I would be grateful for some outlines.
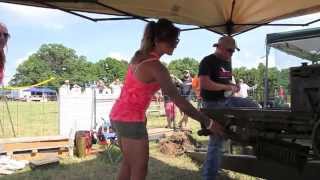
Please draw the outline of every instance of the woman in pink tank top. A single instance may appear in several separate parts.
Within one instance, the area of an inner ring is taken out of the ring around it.
[[[178,38],[180,31],[172,22],[161,18],[158,22],[149,22],[145,29],[140,49],[136,52],[129,65],[122,90],[120,96],[112,108],[110,115],[111,123],[118,136],[120,147],[123,157],[117,179],[120,180],[145,180],[147,172],[149,149],[148,137],[146,127],[146,118],[145,113],[151,101],[152,95],[161,88],[162,92],[170,97],[177,106],[190,117],[202,123],[210,131],[218,135],[222,135],[223,133],[221,126],[204,114],[200,113],[184,98],[178,95],[178,91],[172,81],[169,73],[167,69],[159,60],[163,54],[171,55],[179,42]]]
[[[10,36],[7,29],[5,25],[0,22],[0,84],[1,86],[4,76],[4,72],[5,60],[5,56],[4,49],[7,43],[7,41]]]

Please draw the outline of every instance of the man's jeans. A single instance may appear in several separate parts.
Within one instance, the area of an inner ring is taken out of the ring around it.
[[[204,164],[203,171],[203,180],[215,180],[219,170],[222,158],[222,153],[223,155],[222,149],[224,141],[222,137],[213,136],[209,136],[209,140],[206,160]],[[247,98],[235,97],[230,97],[225,99],[217,101],[203,101],[203,108],[209,108],[213,109],[239,107],[248,107],[259,108],[259,105],[251,100]]]

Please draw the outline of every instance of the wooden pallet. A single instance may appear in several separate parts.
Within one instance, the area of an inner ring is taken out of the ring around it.
[[[0,139],[0,154],[12,156],[15,159],[29,159],[27,160],[33,159],[42,158],[47,156],[60,155],[58,156],[73,155],[73,142],[70,141],[69,138],[61,136],[44,136],[42,137],[30,137],[14,138],[10,138]]]

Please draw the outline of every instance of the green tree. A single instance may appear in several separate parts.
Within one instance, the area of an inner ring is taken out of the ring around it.
[[[16,72],[13,78],[9,83],[12,85],[17,86],[30,85],[38,83],[51,77],[55,77],[57,79],[48,83],[48,86],[52,86],[57,87],[61,85],[65,79],[69,79],[73,83],[83,84],[88,81],[97,79],[95,75],[92,63],[87,62],[86,58],[83,56],[77,56],[75,50],[65,47],[60,44],[45,44],[41,46],[37,52],[28,57],[29,58],[17,67]]]
[[[20,86],[30,85],[35,84],[44,80],[48,79],[53,76],[54,76],[54,72],[52,72],[50,67],[46,62],[41,59],[35,54],[32,54],[28,59],[28,60],[19,65],[17,69],[17,73],[13,76],[13,78],[10,82],[11,85]]]
[[[289,80],[289,69],[283,69],[280,71],[279,80],[279,85],[283,86],[288,94],[289,91],[290,93]]]
[[[79,84],[83,86],[86,83],[91,82],[98,79],[98,78],[96,75],[94,68],[94,64],[86,60],[86,57],[82,56],[77,59],[68,61],[66,62],[62,72],[60,76],[60,79],[63,80],[67,79],[70,80],[71,83],[75,83]]]
[[[103,79],[105,82],[110,83],[115,79],[118,78],[121,80],[123,80],[126,73],[126,71],[128,67],[128,62],[124,61],[120,61],[116,59],[108,57],[106,59],[98,61],[94,66],[95,66],[95,72],[98,79]]]
[[[182,77],[182,74],[184,70],[189,70],[191,73],[196,74],[198,73],[199,63],[198,61],[192,58],[186,57],[186,58],[174,60],[169,63],[168,68],[170,72],[171,73],[178,77]]]

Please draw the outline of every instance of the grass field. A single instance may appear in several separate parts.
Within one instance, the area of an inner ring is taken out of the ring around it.
[[[6,103],[2,99],[0,102],[0,125],[1,127],[0,138],[9,137],[13,137],[14,134],[12,128],[13,124],[15,134],[19,137],[24,136],[37,136],[58,135],[58,128],[59,124],[58,119],[58,104],[56,101],[48,102],[32,102],[10,101],[8,102],[9,114],[8,112]],[[11,114],[11,120],[9,119]]]

